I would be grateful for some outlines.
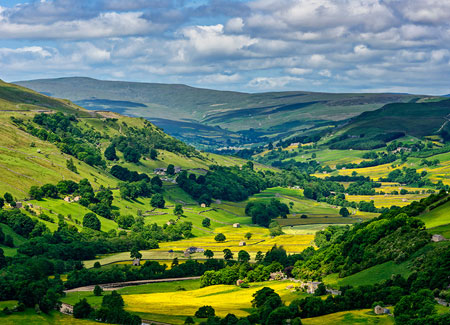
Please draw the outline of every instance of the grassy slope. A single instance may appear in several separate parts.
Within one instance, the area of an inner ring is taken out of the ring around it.
[[[23,243],[26,239],[19,235],[14,232],[9,226],[4,224],[0,224],[0,227],[5,235],[5,236],[8,235],[12,237],[13,239],[14,245],[17,246]],[[0,244],[0,248],[2,248],[5,256],[13,256],[17,253],[17,248],[13,248],[5,246]]]
[[[313,325],[332,324],[336,325],[359,324],[374,324],[383,325],[394,324],[394,320],[393,317],[386,315],[375,315],[371,309],[363,309],[361,310],[347,311],[335,313],[318,317],[302,319],[302,324],[307,325]]]
[[[420,219],[425,222],[426,227],[429,228],[434,228],[439,226],[450,225],[450,202],[448,202],[444,204],[420,216]]]

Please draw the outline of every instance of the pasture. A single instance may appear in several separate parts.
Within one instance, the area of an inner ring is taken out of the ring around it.
[[[419,217],[425,224],[427,228],[432,228],[445,225],[450,225],[450,202],[448,202],[444,204],[428,212],[427,212]]]
[[[328,324],[339,325],[356,324],[360,324],[387,325],[394,324],[394,319],[392,316],[384,315],[375,315],[372,309],[363,309],[361,310],[347,311],[335,313],[317,317],[311,318],[306,318],[302,319],[302,324],[307,325],[317,325]]]

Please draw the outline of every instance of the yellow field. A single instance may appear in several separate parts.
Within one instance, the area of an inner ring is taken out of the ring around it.
[[[409,204],[413,201],[417,201],[425,197],[429,196],[429,194],[407,194],[405,195],[375,195],[371,196],[365,195],[347,195],[346,198],[349,201],[359,202],[362,201],[374,201],[374,205],[378,208],[385,207],[389,207],[395,205],[400,207],[405,206]]]
[[[300,252],[312,244],[314,237],[313,235],[283,235],[271,238],[269,234],[269,230],[265,228],[259,227],[242,226],[241,228],[234,228],[230,226],[227,226],[214,229],[215,233],[208,236],[199,237],[191,239],[174,242],[161,243],[160,248],[153,251],[183,250],[191,246],[199,247],[222,253],[223,249],[228,248],[233,252],[237,252],[243,249],[251,253],[255,253],[259,251],[265,252],[270,249],[273,245],[282,245],[289,253]],[[225,242],[220,243],[215,241],[214,238],[217,233],[223,233],[227,238]],[[250,240],[245,239],[244,235],[249,232],[253,234]],[[239,246],[240,241],[245,241],[247,246]],[[193,255],[194,259],[198,254]]]
[[[189,247],[193,246],[212,250],[215,254],[215,258],[223,258],[223,249],[228,248],[236,254],[241,250],[246,250],[250,254],[253,260],[258,251],[265,253],[274,245],[283,246],[288,253],[297,253],[303,251],[306,247],[313,246],[314,234],[287,234],[271,238],[268,229],[260,227],[243,226],[240,228],[234,228],[231,226],[224,227],[216,228],[213,234],[180,241],[160,243],[160,248],[156,249],[141,251],[142,255],[142,260],[171,260],[176,257],[179,259],[185,259],[183,251]],[[84,266],[88,268],[92,267],[97,260],[101,265],[110,264],[121,261],[131,261],[128,251],[120,253],[102,256],[95,260],[84,261]],[[216,233],[223,233],[227,238],[225,242],[219,243],[214,240]],[[203,253],[190,254],[193,259],[205,259]],[[251,239],[247,240],[244,236],[248,232],[252,233]],[[240,241],[245,241],[247,246],[239,246]],[[169,253],[170,249],[174,252]]]
[[[234,285],[216,285],[189,291],[184,291],[131,295],[124,295],[125,309],[131,312],[138,313],[145,319],[145,314],[170,315],[193,316],[200,306],[211,305],[215,310],[218,316],[223,317],[230,313],[232,313],[239,317],[247,316],[249,314],[246,309],[251,308],[252,295],[257,291],[266,286],[274,289],[281,297],[285,303],[289,303],[301,295],[293,292],[285,288],[292,283],[288,281],[274,282],[256,283],[251,284],[251,287],[246,289],[240,288]]]

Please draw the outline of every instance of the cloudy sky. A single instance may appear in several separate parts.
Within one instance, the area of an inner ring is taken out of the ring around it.
[[[28,0],[0,0],[0,78],[7,81],[68,76],[87,76],[102,79],[189,84],[193,86],[254,92],[276,90],[302,90],[344,92],[380,91],[437,94],[450,94],[450,0],[156,0]]]

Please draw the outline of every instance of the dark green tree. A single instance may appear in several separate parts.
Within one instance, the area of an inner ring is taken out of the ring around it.
[[[224,242],[226,240],[226,236],[222,233],[220,233],[216,235],[214,239],[216,240],[214,241],[220,242]]]
[[[343,217],[347,217],[351,214],[350,213],[347,208],[343,207],[342,207],[339,212],[339,214]]]
[[[244,250],[240,250],[238,254],[238,261],[242,263],[245,263],[249,261],[250,260],[250,256],[248,252]]]
[[[73,159],[71,158],[67,160],[66,161],[66,165],[67,169],[68,169],[73,172],[76,173],[78,173],[77,168],[74,163]]]
[[[200,318],[205,318],[214,317],[215,315],[215,311],[213,307],[209,306],[205,305],[207,306],[200,307],[197,311],[196,310],[195,317]]]
[[[76,318],[87,318],[94,310],[91,306],[87,301],[86,298],[84,298],[82,299],[74,305],[73,310],[73,316]]]
[[[116,145],[112,144],[111,145],[107,147],[104,153],[105,158],[108,160],[113,161],[118,159],[116,152],[115,146]]]
[[[214,252],[208,249],[204,252],[204,254],[208,259],[212,259],[210,258],[214,257]]]
[[[232,260],[233,258],[233,254],[230,249],[227,248],[223,250],[224,255],[224,259],[228,261],[228,260]]]
[[[206,228],[210,227],[211,223],[210,219],[208,218],[204,218],[202,221],[202,226],[204,227],[208,227]]]
[[[7,191],[4,195],[4,198],[7,203],[12,204],[10,203],[14,202],[13,196],[8,192]]]
[[[166,172],[169,175],[174,175],[175,173],[175,169],[173,164],[169,164],[167,167]]]
[[[174,209],[173,212],[174,214],[178,216],[182,216],[184,212],[181,204],[176,204]]]
[[[152,196],[151,201],[150,203],[152,207],[159,208],[164,208],[165,204],[165,201],[162,194],[157,193]]]
[[[101,296],[103,292],[103,290],[99,285],[95,285],[93,292],[95,296]]]
[[[101,227],[101,223],[100,221],[94,213],[90,212],[89,211],[83,218],[83,223],[82,221],[83,226],[94,230],[100,231]]]

